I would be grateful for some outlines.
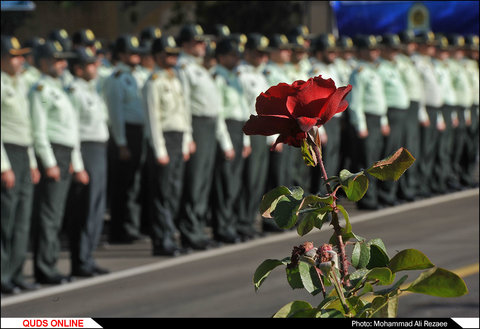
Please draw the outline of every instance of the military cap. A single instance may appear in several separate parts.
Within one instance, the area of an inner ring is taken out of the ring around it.
[[[94,46],[96,39],[94,34],[92,30],[88,29],[82,29],[80,30],[75,32],[72,36],[72,40],[73,44],[77,45],[88,46]]]
[[[455,48],[464,48],[465,44],[465,39],[462,35],[458,34],[451,34],[447,36],[448,44],[449,42],[450,47]]]
[[[145,49],[140,46],[140,43],[137,37],[133,35],[129,34],[125,34],[117,38],[117,39],[115,43],[115,51],[118,53],[134,53],[138,54],[146,52],[145,51]]]
[[[233,38],[224,38],[217,42],[215,52],[216,55],[223,55],[232,53],[237,55],[239,56],[243,53],[244,49],[243,45],[242,45],[237,41]]]
[[[216,41],[209,38],[207,38],[205,42],[206,42],[205,56],[208,57],[213,57],[215,56],[216,46]]]
[[[435,44],[439,50],[448,50],[449,48],[449,43],[448,38],[444,35],[440,33],[436,33],[438,34],[435,34]]]
[[[387,33],[382,36],[381,43],[382,46],[393,49],[398,49],[396,50],[403,48],[400,38],[397,34],[389,33]]]
[[[69,50],[65,50],[59,41],[55,40],[46,40],[44,44],[38,46],[35,52],[35,56],[37,59],[44,58],[67,59],[73,58],[77,55]]]
[[[273,49],[292,49],[292,45],[285,34],[274,34],[269,38],[270,42],[269,48]]]
[[[301,35],[294,35],[292,34],[288,36],[288,40],[291,45],[292,49],[297,50],[307,50],[307,45],[305,41],[305,38]]]
[[[398,35],[399,37],[401,42],[405,44],[416,42],[415,33],[413,30],[405,30],[398,33]]]
[[[33,50],[40,45],[44,44],[45,43],[45,39],[40,37],[33,37],[25,42],[25,47],[33,48],[31,49]]]
[[[269,50],[269,39],[265,36],[259,33],[251,33],[247,35],[247,41],[245,45],[246,50],[247,49],[256,50],[266,52]]]
[[[415,36],[415,40],[419,43],[421,44],[432,45],[436,45],[437,43],[435,39],[435,34],[431,31],[418,31]]]
[[[247,36],[243,33],[233,33],[235,34],[231,34],[230,37],[231,38],[237,41],[240,45],[245,46],[245,45],[247,41]]]
[[[55,29],[57,30],[52,30],[48,35],[47,39],[60,42],[61,46],[63,47],[64,51],[70,51],[72,47],[72,42],[69,36],[67,31],[64,29]]]
[[[288,34],[297,36],[299,35],[303,37],[304,39],[308,39],[312,36],[311,35],[307,26],[305,25],[299,25],[290,30]]]
[[[321,34],[314,39],[312,43],[312,50],[315,51],[334,51],[338,49],[336,43],[336,39],[334,35],[330,33],[325,33],[327,34]]]
[[[223,24],[216,24],[214,27],[214,34],[217,38],[218,39],[229,37],[231,34],[231,32],[228,26]]]
[[[31,48],[23,48],[17,38],[13,36],[1,36],[1,55],[8,54],[13,56],[24,55],[31,51]]]
[[[354,37],[354,45],[359,49],[376,49],[379,47],[378,42],[376,36],[372,35],[358,35]]]
[[[479,36],[477,35],[470,34],[465,36],[465,47],[468,49],[474,50],[478,50],[479,48]]]
[[[354,50],[355,48],[352,38],[348,36],[343,35],[338,38],[336,43],[338,48],[342,50]]]
[[[140,34],[140,41],[147,40],[145,39],[152,40],[153,40],[161,37],[162,35],[161,29],[157,27],[153,26],[150,26],[143,29]]]
[[[181,29],[179,33],[178,39],[179,43],[183,43],[184,42],[193,40],[200,41],[205,41],[206,37],[203,30],[201,26],[197,24],[185,24]]]
[[[95,63],[97,59],[97,58],[94,53],[90,48],[81,46],[82,47],[78,47],[74,50],[75,56],[71,61],[72,64],[84,64]]]
[[[180,52],[180,48],[178,47],[174,37],[169,35],[165,35],[163,36],[155,39],[152,44],[151,49],[152,54],[154,54],[165,51],[165,52],[170,53],[174,53],[176,54]]]

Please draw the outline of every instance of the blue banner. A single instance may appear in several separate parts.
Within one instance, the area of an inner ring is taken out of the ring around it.
[[[334,12],[339,34],[352,36],[356,34],[372,34],[397,33],[406,29],[421,30],[430,30],[443,33],[478,34],[479,28],[479,1],[474,1],[330,1]]]

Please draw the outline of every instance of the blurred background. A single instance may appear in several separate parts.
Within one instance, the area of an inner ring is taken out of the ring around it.
[[[331,32],[337,35],[353,35],[358,33],[381,34],[389,32],[397,33],[406,29],[430,29],[435,32],[464,34],[471,33],[477,34],[479,29],[479,3],[475,1],[1,1],[1,22],[2,34],[16,35],[20,40],[26,40],[36,36],[43,36],[53,29],[62,28],[71,33],[83,28],[91,28],[97,38],[111,40],[123,33],[138,33],[147,26],[159,26],[163,32],[175,35],[182,24],[189,22],[199,23],[207,33],[211,32],[216,24],[225,24],[234,32],[244,33],[259,32],[266,34],[275,33],[286,33],[298,25],[306,25],[313,34]]]

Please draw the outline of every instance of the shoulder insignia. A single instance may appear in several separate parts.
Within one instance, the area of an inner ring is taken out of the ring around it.
[[[151,80],[156,80],[158,78],[158,74],[157,73],[153,73],[151,76]]]
[[[38,84],[35,89],[37,91],[42,91],[44,87],[42,84]]]
[[[269,70],[265,70],[264,74],[266,75],[270,75],[271,72]]]
[[[114,73],[115,78],[118,78],[121,74],[122,72],[119,70]]]
[[[67,86],[65,90],[69,93],[73,93],[74,91],[74,87],[70,86]]]
[[[362,66],[358,66],[357,69],[358,72],[360,72],[365,68]]]

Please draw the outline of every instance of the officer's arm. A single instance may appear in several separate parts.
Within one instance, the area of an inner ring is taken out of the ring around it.
[[[48,101],[43,99],[41,84],[36,86],[38,87],[32,89],[30,93],[30,108],[32,127],[32,132],[34,143],[34,148],[45,168],[49,168],[57,166],[57,162],[50,143],[47,132],[47,115],[45,106],[48,106]]]
[[[126,136],[125,131],[125,123],[124,114],[122,110],[123,90],[119,76],[114,74],[105,81],[104,92],[105,90],[105,98],[109,114],[110,121],[112,134],[115,142],[117,146],[126,146],[127,144]]]
[[[352,124],[355,128],[358,133],[368,131],[367,128],[364,110],[363,101],[364,88],[364,84],[361,80],[357,71],[351,77],[349,83],[353,87],[351,91],[347,96],[348,101],[350,110],[350,120]]]
[[[158,88],[156,81],[150,78],[144,86],[142,91],[145,104],[146,115],[148,132],[151,137],[152,145],[155,153],[156,159],[166,158],[168,155],[161,125],[158,123],[161,122],[161,115],[162,111]]]

